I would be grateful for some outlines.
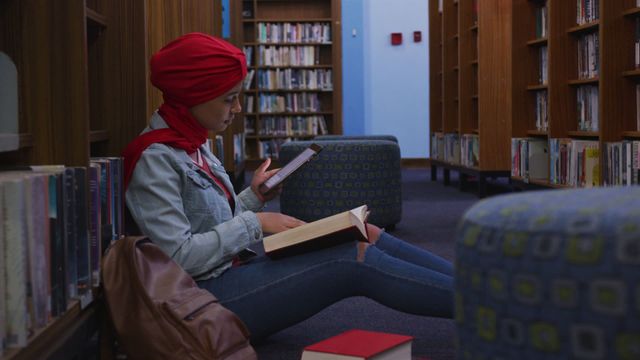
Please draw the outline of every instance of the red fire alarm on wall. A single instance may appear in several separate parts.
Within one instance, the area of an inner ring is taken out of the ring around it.
[[[402,43],[402,33],[391,33],[391,45],[395,45],[394,46],[403,44]]]
[[[421,42],[422,38],[422,36],[421,31],[415,31],[414,30],[413,35],[414,42]]]

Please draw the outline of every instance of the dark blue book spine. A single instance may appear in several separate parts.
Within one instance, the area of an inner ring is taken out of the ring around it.
[[[88,219],[88,209],[87,180],[86,168],[80,167],[74,167],[75,180],[74,183],[76,192],[75,203],[76,235],[77,283],[79,294],[83,294],[91,289],[91,280],[89,244]]]
[[[124,233],[124,223],[123,219],[124,207],[123,184],[123,165],[122,158],[112,158],[113,180],[113,198],[114,202],[113,206],[114,210],[114,236],[113,240],[119,239]]]
[[[50,262],[51,270],[50,274],[51,290],[51,312],[53,317],[57,317],[65,311],[67,306],[65,294],[66,290],[66,279],[64,255],[65,251],[64,230],[64,213],[63,174],[51,174],[49,177],[49,191],[50,243],[50,252]]]
[[[100,165],[92,163],[88,169],[89,173],[89,226],[90,248],[90,262],[92,281],[92,285],[98,288],[100,279],[100,257],[101,247],[100,243],[101,227],[101,222],[100,209],[101,205],[100,192]]]
[[[64,262],[66,265],[66,299],[78,298],[77,289],[77,254],[75,200],[75,172],[73,168],[65,168],[64,173],[64,193],[63,198],[64,208]]]

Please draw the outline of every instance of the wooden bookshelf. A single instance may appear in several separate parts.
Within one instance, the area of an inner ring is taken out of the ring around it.
[[[539,65],[536,54],[532,49],[543,41],[548,47],[548,82],[545,87],[548,94],[548,109],[549,129],[543,133],[550,139],[563,138],[596,141],[599,147],[600,164],[604,164],[604,146],[610,142],[618,142],[624,139],[635,139],[638,131],[636,124],[636,86],[640,77],[640,72],[634,65],[635,22],[640,13],[635,0],[599,1],[599,19],[586,19],[580,25],[577,16],[577,0],[548,0],[544,1],[515,0],[513,10],[514,22],[520,25],[513,27],[513,96],[512,137],[535,137],[535,100],[527,92],[533,94],[542,89],[534,84]],[[594,87],[598,88],[597,109],[598,129],[581,130],[578,123],[578,92],[585,87]],[[581,38],[597,35],[599,45],[598,70],[595,76],[586,77],[578,71]],[[535,37],[536,19],[536,9],[546,4],[549,10],[548,35],[545,39]],[[604,184],[605,167],[601,166],[599,172],[600,185]],[[564,187],[550,182],[539,181],[538,185],[553,187]]]
[[[232,130],[235,136],[241,136],[245,133],[244,144],[238,144],[246,149],[245,159],[247,168],[254,168],[270,154],[264,152],[265,141],[271,143],[272,157],[277,157],[278,144],[286,139],[309,139],[313,134],[297,136],[292,133],[270,134],[269,123],[283,123],[287,117],[299,117],[309,122],[314,121],[313,117],[325,119],[327,133],[342,134],[341,47],[340,0],[300,0],[282,1],[260,0],[244,0],[235,2],[232,8],[233,40],[236,45],[251,53],[249,64],[252,79],[242,96],[243,111],[252,103],[253,111],[241,113]],[[277,85],[267,88],[261,79],[271,75],[276,71],[291,71],[298,74],[315,72],[319,75],[331,72],[331,88],[324,89],[320,87],[302,90],[283,87]],[[315,23],[327,26],[330,31],[330,40],[312,39],[301,39],[301,41],[290,41],[279,39],[260,38],[260,28],[267,25],[281,27],[292,25],[311,25]],[[282,64],[268,65],[262,59],[261,50],[289,48],[302,51],[305,47],[313,47],[315,59],[312,64]],[[283,111],[266,111],[261,108],[261,99],[269,99],[283,97],[287,103],[295,96],[299,102],[305,97],[314,103],[317,98],[318,106],[306,112],[294,109]],[[226,152],[233,152],[233,148],[225,148]],[[252,132],[247,131],[252,126]]]
[[[432,180],[434,180],[437,172],[433,162],[438,148],[438,144],[435,137],[442,133],[443,117],[443,47],[442,39],[443,39],[442,29],[443,15],[442,11],[439,7],[438,1],[429,1],[429,75],[429,87],[430,105],[429,112],[430,120],[429,127],[430,147],[432,155],[430,161],[432,172]]]
[[[112,0],[71,0],[63,2],[6,0],[0,3],[0,23],[4,24],[0,36],[0,50],[10,57],[18,70],[19,146],[17,150],[0,153],[0,165],[59,165],[88,167],[90,157],[119,156],[126,145],[144,129],[151,114],[162,101],[161,94],[148,84],[148,60],[150,55],[170,40],[184,33],[198,31],[219,35],[221,31],[221,2],[174,0],[144,1]],[[99,300],[82,309],[77,302],[56,318],[30,336],[26,347],[10,350],[0,355],[0,359],[48,359],[97,358],[93,339],[102,322],[100,314],[104,304]]]
[[[484,196],[486,177],[508,176],[510,166],[508,157],[510,130],[507,117],[510,106],[506,101],[509,89],[510,67],[506,65],[509,60],[511,16],[511,3],[502,1],[442,0],[442,12],[438,11],[438,0],[431,0],[430,5],[430,29],[431,73],[442,71],[442,76],[430,76],[432,97],[430,125],[432,146],[432,179],[437,174],[436,167],[444,168],[446,185],[451,170],[460,172],[462,184],[470,177],[477,177],[480,196]],[[463,154],[465,145],[477,140],[479,151],[477,164]],[[445,149],[460,146],[453,156],[448,152],[444,155],[438,152],[437,137],[445,137]],[[440,41],[443,45],[439,53],[437,45]],[[432,101],[442,97],[442,104]]]

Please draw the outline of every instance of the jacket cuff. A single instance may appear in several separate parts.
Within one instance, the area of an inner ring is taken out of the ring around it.
[[[262,241],[263,235],[261,224],[256,215],[255,212],[249,211],[245,211],[238,216],[244,221],[250,241],[250,243],[256,243]]]
[[[238,194],[238,198],[242,201],[246,208],[247,209],[256,212],[260,211],[264,208],[265,204],[260,200],[250,187],[249,187],[244,190]]]

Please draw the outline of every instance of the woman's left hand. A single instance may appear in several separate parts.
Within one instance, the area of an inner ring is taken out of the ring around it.
[[[271,163],[271,159],[267,158],[255,171],[251,183],[251,188],[256,195],[262,202],[266,202],[276,197],[281,191],[283,185],[280,185],[268,192],[269,193],[264,194],[259,191],[259,186],[267,180],[274,175],[280,170],[279,168],[270,170],[267,170]]]

